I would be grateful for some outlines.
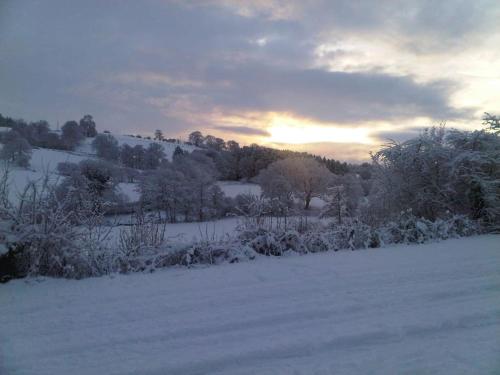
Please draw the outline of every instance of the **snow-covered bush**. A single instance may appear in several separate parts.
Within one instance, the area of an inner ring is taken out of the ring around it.
[[[303,241],[306,251],[313,253],[320,252],[324,252],[332,249],[330,245],[327,237],[323,231],[311,231],[305,233],[303,237]]]
[[[1,134],[0,141],[3,144],[0,150],[0,159],[1,159],[20,167],[28,167],[31,157],[31,146],[28,141],[24,138],[17,132],[13,130],[11,130],[3,134]]]
[[[373,155],[374,167],[374,184],[370,197],[370,205],[366,212],[374,213],[380,222],[398,216],[399,212],[411,209],[416,216],[435,221],[451,212],[455,214],[467,215],[471,219],[480,221],[483,227],[491,231],[499,230],[500,224],[500,138],[497,134],[485,131],[475,131],[471,132],[454,130],[447,131],[444,127],[426,129],[420,136],[402,143],[392,142]],[[424,233],[413,233],[418,236],[425,236]],[[420,231],[425,232],[423,226]]]
[[[189,266],[199,264],[220,264],[225,262],[234,263],[242,261],[254,259],[257,253],[250,247],[242,244],[238,241],[230,241],[208,242],[204,241],[193,245],[193,246],[183,252],[182,264]]]

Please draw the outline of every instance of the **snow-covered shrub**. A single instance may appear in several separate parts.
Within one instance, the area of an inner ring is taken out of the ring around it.
[[[422,218],[418,218],[413,214],[411,209],[401,212],[395,223],[390,224],[394,243],[423,243],[435,238],[435,234],[433,231],[433,226],[431,221]]]
[[[137,212],[133,223],[126,228],[120,231],[118,247],[120,253],[127,257],[140,256],[146,249],[157,248],[164,244],[165,240],[165,232],[166,228],[165,223],[158,223],[147,217],[141,212]]]
[[[48,174],[39,181],[30,182],[20,195],[18,204],[13,204],[5,198],[0,199],[0,215],[8,227],[8,234],[5,238],[8,251],[0,260],[0,265],[3,274],[12,277],[22,277],[28,275],[40,275],[58,277],[78,278],[101,275],[111,271],[109,252],[104,241],[106,236],[102,224],[102,217],[92,210],[93,206],[84,204],[72,211],[67,210],[67,197],[56,195],[56,186],[50,183]],[[8,195],[7,189],[2,189],[1,196]],[[75,218],[80,222],[79,226],[74,226]]]
[[[184,252],[184,256],[181,263],[188,266],[199,264],[220,264],[225,262],[234,263],[242,261],[254,259],[257,253],[250,247],[242,244],[238,241],[224,241],[211,243],[203,241],[196,244]]]
[[[382,244],[401,243],[407,244],[428,242],[434,240],[441,240],[471,235],[480,233],[480,227],[477,221],[473,221],[464,215],[453,215],[433,221],[415,217],[410,210],[402,212],[396,220],[388,222],[378,229]]]
[[[15,268],[13,277],[21,277],[29,274],[59,277],[73,277],[78,278],[92,275],[92,271],[77,241],[79,233],[71,223],[66,212],[63,207],[63,203],[56,200],[53,188],[45,181],[41,187],[35,183],[30,183],[21,196],[19,205],[8,213],[11,219],[11,230],[14,238],[8,245],[10,256],[15,258]]]
[[[306,232],[303,236],[303,241],[306,251],[313,253],[319,252],[323,252],[327,251],[331,249],[329,245],[328,238],[322,232],[316,231]]]
[[[292,230],[288,230],[282,234],[278,237],[279,244],[282,250],[282,252],[291,250],[296,252],[303,253],[307,251],[306,247],[304,246],[302,236],[296,231]]]
[[[257,253],[262,254],[268,256],[272,255],[275,256],[279,256],[283,255],[283,248],[276,237],[274,233],[266,232],[259,235],[252,240],[251,240],[249,244]]]
[[[454,215],[446,220],[447,233],[447,237],[442,239],[449,238],[464,237],[473,235],[481,233],[481,228],[478,221],[474,221],[464,215]]]
[[[20,167],[28,167],[31,159],[32,148],[28,141],[24,138],[17,132],[13,130],[11,130],[3,134],[0,134],[0,143],[4,143],[0,150],[0,159],[1,159]]]

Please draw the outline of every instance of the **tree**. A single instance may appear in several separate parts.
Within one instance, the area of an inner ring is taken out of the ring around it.
[[[175,169],[183,173],[187,181],[186,190],[190,195],[188,202],[190,206],[194,208],[198,221],[202,221],[207,217],[206,210],[209,198],[207,191],[213,184],[216,180],[217,170],[212,160],[203,153],[196,150],[189,154],[185,154],[175,160],[173,165]]]
[[[73,149],[77,145],[83,140],[84,136],[82,129],[75,121],[68,121],[61,127],[62,133],[62,140],[68,149]]]
[[[163,134],[161,130],[157,129],[155,132],[155,134],[154,139],[160,141],[162,141],[164,138]]]
[[[68,175],[57,188],[57,193],[60,198],[64,198],[66,202],[68,212],[76,212],[82,207],[89,207],[96,212],[102,212],[105,204],[117,201],[117,197],[115,193],[117,171],[114,165],[101,160],[96,160],[88,159],[82,161],[72,169],[73,172]],[[63,169],[68,169],[66,165]]]
[[[165,212],[165,217],[172,223],[177,222],[178,216],[182,209],[186,196],[186,189],[187,185],[185,177],[183,173],[175,169],[169,164],[148,173],[145,177],[141,179],[140,187],[141,193],[141,204],[147,209],[157,210],[161,222],[162,220],[161,211]]]
[[[201,147],[203,145],[204,139],[204,138],[201,132],[199,131],[195,131],[188,135],[188,141],[197,147]]]
[[[176,147],[173,154],[172,159],[174,161],[180,157],[182,157],[185,153],[180,146],[176,146]]]
[[[266,168],[266,172],[261,172],[259,179],[265,192],[269,186],[274,184],[273,180],[278,179],[287,181],[295,197],[302,199],[304,209],[308,210],[310,206],[310,202],[313,197],[318,197],[325,192],[333,176],[325,166],[312,158],[289,158],[274,162]]]
[[[20,136],[16,131],[10,130],[9,132],[5,133],[2,137],[3,146],[0,152],[0,158],[21,167],[28,167],[30,162],[31,154],[31,147],[28,141]]]
[[[96,124],[92,116],[87,114],[87,115],[82,116],[84,117],[79,121],[79,125],[81,129],[84,136],[87,137],[94,137],[97,135]]]
[[[327,193],[325,197],[326,203],[322,209],[321,216],[329,216],[337,218],[337,222],[340,226],[342,223],[342,219],[347,216],[348,211],[346,190],[343,185],[338,185],[329,188]]]
[[[145,151],[144,154],[144,158],[143,169],[156,169],[161,163],[165,158],[165,155],[163,146],[159,144],[155,143],[151,143]]]
[[[98,134],[92,142],[92,147],[96,152],[97,156],[106,160],[111,161],[117,161],[120,155],[120,151],[118,142],[115,137],[109,134]]]
[[[132,154],[131,152],[132,160],[132,168],[139,169],[143,169],[143,167],[145,163],[145,150],[143,146],[141,145],[137,145],[132,148]]]
[[[415,216],[431,220],[448,215],[449,212],[468,215],[472,219],[480,220],[489,227],[499,226],[500,188],[500,138],[496,134],[483,131],[468,132],[455,130],[447,131],[442,127],[428,129],[417,137],[402,143],[391,143],[372,156],[375,167],[373,193],[370,197],[370,206],[379,218],[385,219],[397,216],[400,212],[410,209]]]
[[[46,147],[46,143],[50,130],[48,122],[43,120],[41,121],[33,122],[28,125],[28,130],[29,134],[27,139],[33,146],[37,146]]]
[[[131,168],[135,168],[134,161],[133,148],[128,144],[124,144],[120,147],[119,152],[119,159],[122,164],[126,167]]]
[[[483,117],[483,124],[487,126],[488,130],[489,130],[499,135],[500,131],[500,117],[493,115],[490,114],[486,112]]]
[[[215,137],[211,135],[207,135],[204,140],[204,142],[205,146],[213,150],[217,151],[221,151],[225,149],[226,147],[224,140],[220,138]]]

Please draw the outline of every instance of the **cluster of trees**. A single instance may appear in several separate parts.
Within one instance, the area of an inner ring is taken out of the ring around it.
[[[165,159],[165,155],[163,147],[159,144],[155,143],[151,143],[145,148],[144,146],[140,145],[131,146],[127,144],[119,145],[118,141],[110,134],[98,134],[93,141],[92,146],[96,152],[97,156],[111,162],[119,162],[123,166],[127,168],[145,170],[158,168]]]
[[[485,226],[494,227],[499,225],[500,191],[500,138],[492,131],[471,131],[446,130],[443,126],[426,130],[420,136],[402,143],[392,143],[382,149],[373,156],[375,176],[373,190],[369,200],[370,204],[364,216],[379,218],[390,217],[405,209],[411,209],[416,216],[433,220],[451,213],[464,214],[473,219],[481,221]]]
[[[176,222],[181,218],[185,221],[204,221],[204,220],[224,217],[233,207],[231,199],[227,198],[216,183],[218,174],[213,161],[202,152],[195,151],[191,153],[183,152],[178,146],[171,162],[165,161],[158,169],[147,172],[143,177],[140,184],[141,198],[141,208],[156,211],[159,219],[171,222]]]
[[[232,180],[251,179],[257,176],[259,172],[267,167],[272,163],[279,160],[290,158],[314,158],[320,163],[333,173],[342,175],[349,172],[349,166],[336,160],[323,158],[306,153],[295,152],[288,150],[281,150],[260,146],[256,144],[241,147],[236,141],[231,140],[226,142],[225,140],[211,135],[204,136],[201,132],[195,131],[190,134],[188,138],[188,143],[205,150],[206,155],[213,159],[219,172],[221,179],[228,180]]]
[[[116,191],[116,187],[123,177],[119,168],[114,164],[101,160],[86,159],[78,163],[63,162],[58,164],[58,172],[65,178],[56,186],[55,195],[60,201],[65,202],[64,209],[74,221],[79,221],[79,217],[74,217],[74,213],[79,212],[80,207],[86,207],[100,214],[104,213],[114,205],[122,203],[123,201]]]
[[[0,142],[5,145],[0,154],[0,158],[7,160],[18,166],[26,167],[29,163],[32,147],[36,147],[66,150],[72,150],[86,137],[95,137],[97,133],[95,122],[91,115],[85,115],[79,122],[73,121],[67,121],[62,127],[60,132],[56,132],[51,130],[48,122],[43,120],[29,123],[21,119],[14,119],[0,115],[0,128],[6,128],[10,130],[0,133]]]
[[[32,148],[26,139],[22,137],[16,132],[12,130],[2,134],[1,138],[1,142],[3,143],[2,149],[0,151],[0,159],[4,160],[15,165],[22,167],[28,167],[31,157],[31,152]]]

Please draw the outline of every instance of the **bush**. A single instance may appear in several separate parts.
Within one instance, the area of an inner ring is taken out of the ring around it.
[[[11,130],[4,134],[3,134],[1,139],[3,146],[0,152],[0,158],[17,166],[22,167],[28,167],[30,163],[31,155],[31,146],[26,139],[20,136],[18,132]]]

